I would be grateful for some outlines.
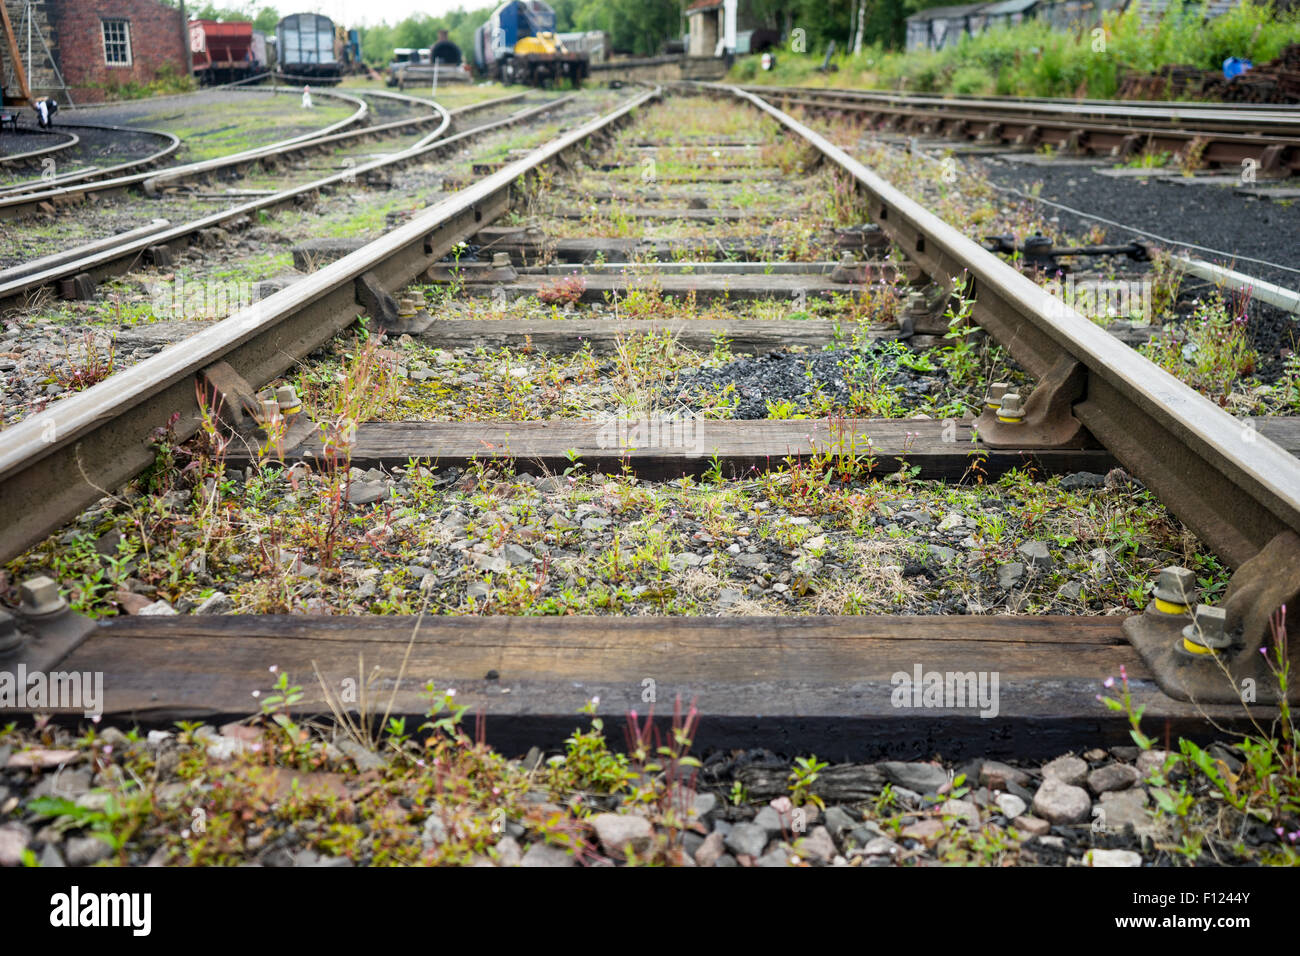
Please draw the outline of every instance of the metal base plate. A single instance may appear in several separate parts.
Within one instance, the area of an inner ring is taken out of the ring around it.
[[[1145,614],[1128,617],[1122,624],[1123,633],[1153,673],[1160,690],[1174,699],[1202,704],[1276,704],[1280,698],[1278,685],[1265,660],[1258,652],[1238,651],[1232,656],[1191,655],[1180,652],[1183,628],[1189,623],[1191,617],[1166,615],[1148,610]],[[1293,691],[1289,696],[1293,702],[1300,701],[1300,693]]]
[[[97,628],[96,621],[66,610],[49,618],[29,618],[21,615],[17,618],[19,628],[28,639],[10,655],[0,656],[0,670],[12,671],[21,664],[28,674],[50,671],[91,635]]]

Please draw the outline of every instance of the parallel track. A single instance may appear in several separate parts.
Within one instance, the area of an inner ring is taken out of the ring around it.
[[[1239,170],[1244,160],[1254,161],[1263,177],[1279,177],[1300,172],[1300,111],[1276,108],[1245,111],[1212,104],[1160,104],[960,97],[828,89],[750,86],[743,90],[782,106],[852,114],[893,129],[992,145],[1010,144],[1030,150],[1045,145],[1074,152],[1106,154],[1126,158],[1144,150],[1182,153],[1195,149],[1200,162]]]
[[[1207,714],[1228,722],[1241,717],[1241,708],[1188,705],[1163,695],[1113,619],[1023,618],[767,618],[731,620],[488,619],[372,620],[298,617],[228,617],[212,625],[189,618],[112,620],[69,659],[68,666],[112,671],[108,710],[150,720],[232,714],[267,657],[299,674],[321,656],[331,664],[363,654],[388,666],[411,657],[417,673],[450,676],[508,742],[526,730],[569,732],[574,703],[598,693],[608,714],[636,705],[644,674],[700,695],[708,744],[767,744],[790,752],[814,745],[826,756],[870,756],[943,729],[952,750],[1053,752],[1090,734],[1122,740],[1128,724],[1093,707],[1094,677],[1125,664],[1149,716],[1182,733]],[[1027,371],[1046,382],[1068,369],[1074,386],[1066,407],[1097,441],[1078,448],[1010,447],[1005,456],[1093,463],[1118,459],[1232,566],[1245,566],[1300,529],[1300,460],[1267,436],[1295,445],[1290,432],[1248,428],[918,205],[814,131],[753,93],[715,86],[714,92],[756,108],[853,179],[878,227],[931,279],[975,297],[975,318]],[[223,361],[258,389],[352,322],[357,312],[357,282],[367,275],[394,292],[437,263],[455,244],[477,238],[492,250],[487,227],[508,209],[513,183],[598,138],[659,94],[653,90],[485,177],[378,240],[190,339],[0,434],[0,557],[10,559],[150,464],[149,433],[176,411],[181,439],[197,430],[196,376]],[[886,705],[891,674],[928,654],[972,670],[1002,670],[1008,677],[1007,724],[986,723],[946,711],[902,719]],[[476,443],[502,456],[554,465],[575,440],[577,423],[507,423],[505,432],[530,429],[534,443],[504,449],[481,422],[421,431],[416,425],[364,460],[385,463],[415,454],[444,461],[468,460]],[[790,434],[773,444],[775,422],[743,422],[730,429],[737,462],[789,454]],[[579,437],[582,458],[598,468],[626,467],[630,451],[619,445],[601,461],[595,436]],[[395,713],[417,712],[424,704],[413,689],[398,694]],[[673,467],[697,468],[716,448],[678,454]],[[816,295],[826,284],[815,271],[799,279],[802,291]],[[845,427],[865,435],[890,431],[880,423],[850,422]],[[425,335],[435,339],[452,329],[436,324]],[[313,450],[301,437],[289,456]],[[742,286],[743,272],[722,278]]]

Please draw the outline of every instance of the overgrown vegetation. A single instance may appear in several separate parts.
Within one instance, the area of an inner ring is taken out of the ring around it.
[[[964,38],[956,45],[940,51],[899,52],[878,44],[855,56],[837,56],[838,72],[818,73],[823,57],[812,51],[802,55],[786,50],[778,53],[776,68],[767,74],[758,69],[757,57],[741,59],[731,73],[733,79],[744,82],[859,87],[964,94],[1113,97],[1125,72],[1149,72],[1168,64],[1189,65],[1207,70],[1218,69],[1228,56],[1249,57],[1257,65],[1276,57],[1288,43],[1300,42],[1300,11],[1275,12],[1272,3],[1249,0],[1206,22],[1201,3],[1173,0],[1163,18],[1152,27],[1144,27],[1136,4],[1121,12],[1105,14],[1101,36],[1088,29],[1060,30],[1034,20]]]

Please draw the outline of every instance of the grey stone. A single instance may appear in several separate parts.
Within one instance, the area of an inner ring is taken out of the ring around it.
[[[176,615],[178,612],[166,601],[160,599],[148,605],[137,612],[139,616],[163,616]]]
[[[1130,765],[1114,763],[1095,769],[1088,774],[1087,781],[1088,787],[1094,794],[1127,789],[1138,782],[1140,776],[1136,768]]]
[[[979,823],[979,808],[970,801],[962,799],[951,799],[944,802],[939,808],[940,813],[944,818],[953,817],[968,823]]]
[[[620,858],[625,857],[628,847],[637,853],[643,853],[650,846],[654,833],[652,825],[646,818],[632,814],[601,813],[592,818],[591,822],[603,849],[607,855]]]
[[[1089,772],[1086,762],[1077,757],[1066,755],[1049,762],[1042,767],[1042,773],[1045,780],[1054,779],[1072,786],[1083,786]]]
[[[707,836],[695,853],[695,860],[698,866],[704,867],[717,865],[725,852],[725,841],[722,833],[715,831]]]
[[[601,530],[606,527],[611,523],[611,518],[593,517],[584,518],[581,523],[582,530],[592,532]]]
[[[31,839],[31,831],[22,824],[11,822],[0,826],[0,867],[15,867],[22,864],[23,854],[27,848]]]
[[[1044,781],[1035,795],[1032,806],[1035,814],[1055,824],[1067,824],[1078,823],[1088,819],[1092,805],[1091,799],[1086,791],[1079,787],[1065,783],[1055,777]]]
[[[574,857],[562,848],[541,843],[534,843],[524,855],[520,863],[521,867],[571,867],[577,865]]]
[[[861,854],[868,857],[879,856],[892,857],[900,853],[902,848],[894,841],[886,837],[873,837],[862,847]]]
[[[350,738],[341,738],[336,744],[339,750],[351,758],[359,771],[363,772],[383,769],[386,765],[385,761],[376,754]]]
[[[754,864],[758,867],[788,867],[791,855],[789,850],[784,847],[776,847],[770,852],[758,858]]]
[[[1070,474],[1061,479],[1060,486],[1063,490],[1071,491],[1104,487],[1105,479],[1104,475],[1084,471]]]
[[[717,809],[719,805],[719,798],[714,794],[705,792],[697,794],[694,799],[692,805],[692,810],[696,818],[700,820],[704,820],[711,816]]]
[[[88,866],[108,858],[112,853],[112,849],[107,842],[96,837],[72,837],[67,840],[65,846],[66,859],[69,866]]]
[[[1121,832],[1126,825],[1131,825],[1136,835],[1158,837],[1168,829],[1168,824],[1154,817],[1147,809],[1148,799],[1146,791],[1140,787],[1134,787],[1126,790],[1106,792],[1100,795],[1096,823],[1107,832]]]
[[[513,543],[507,543],[502,550],[502,556],[512,565],[529,565],[533,560],[533,554],[525,548]]]
[[[760,856],[769,839],[768,831],[761,826],[751,823],[740,823],[733,826],[730,832],[725,836],[725,844],[727,848],[737,855],[746,855],[756,858]]]
[[[196,607],[194,613],[198,615],[218,615],[235,613],[235,603],[228,595],[221,591],[216,591]]]
[[[75,799],[90,790],[92,777],[90,769],[83,768],[79,769],[62,769],[55,773],[43,776],[31,792],[31,797],[45,797],[49,796]]]
[[[1022,787],[1028,786],[1032,777],[1025,771],[997,761],[986,761],[982,764],[978,777],[979,783],[988,786],[992,789],[1005,789],[1006,782],[1013,782]]]
[[[513,836],[506,834],[496,845],[499,865],[505,867],[514,867],[520,865],[523,855],[521,847]]]
[[[1027,804],[1019,797],[1009,793],[1000,793],[996,800],[998,808],[1008,820],[1013,820],[1026,812]]]
[[[837,838],[857,825],[858,821],[850,814],[840,806],[831,806],[825,813],[825,825],[830,833]]]
[[[40,866],[44,868],[63,868],[67,865],[59,851],[52,842],[46,844],[38,860]]]
[[[796,843],[795,850],[801,857],[825,864],[830,862],[836,856],[836,849],[833,839],[825,826],[816,826],[809,835]]]
[[[508,569],[509,565],[508,561],[503,557],[484,554],[478,556],[475,560],[475,564],[478,570],[493,573],[503,573]]]
[[[782,834],[784,830],[788,828],[791,821],[788,817],[783,821],[781,816],[772,806],[764,806],[755,816],[753,824],[762,828],[769,837],[774,837]]]
[[[1053,564],[1048,543],[1041,540],[1035,540],[1022,543],[1017,551],[1024,558],[1027,565],[1041,571],[1049,570]]]
[[[1056,595],[1059,598],[1066,601],[1074,601],[1078,600],[1083,588],[1082,582],[1077,580],[1072,580],[1067,582],[1057,590]]]
[[[1028,836],[1041,836],[1049,832],[1051,825],[1047,820],[1028,815],[1021,815],[1014,820],[1014,827]]]
[[[888,761],[876,765],[894,785],[923,794],[935,794],[949,779],[948,774],[943,768],[927,763]]]
[[[1142,752],[1138,757],[1136,763],[1137,769],[1142,779],[1147,780],[1154,774],[1162,774],[1165,762],[1169,755],[1168,751],[1155,749]]]
[[[719,606],[726,607],[733,605],[738,602],[743,598],[743,594],[740,590],[732,588],[722,588],[718,594],[717,603]]]
[[[481,581],[474,581],[466,588],[466,593],[468,597],[479,599],[487,597],[491,593],[492,589],[488,583]]]
[[[381,482],[361,482],[352,484],[348,490],[348,500],[355,505],[365,505],[375,503],[388,497],[388,488]]]
[[[999,566],[997,573],[999,587],[1006,588],[1014,587],[1024,576],[1025,572],[1025,566],[1018,562],[1008,562]]]
[[[441,845],[447,841],[448,834],[445,824],[440,815],[434,813],[426,818],[422,832],[422,845],[427,849]]]
[[[956,560],[958,556],[958,552],[951,548],[937,545],[929,545],[928,550],[929,555],[935,560],[941,564],[948,564]]]

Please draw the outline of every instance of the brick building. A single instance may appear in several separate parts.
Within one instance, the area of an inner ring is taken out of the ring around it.
[[[17,33],[20,49],[26,50],[26,30],[19,26],[28,17],[44,37],[50,53],[76,103],[102,101],[112,88],[130,83],[148,83],[167,69],[184,76],[188,73],[189,38],[184,10],[151,0],[3,0]],[[34,41],[30,82],[36,95],[59,86],[39,41]]]

